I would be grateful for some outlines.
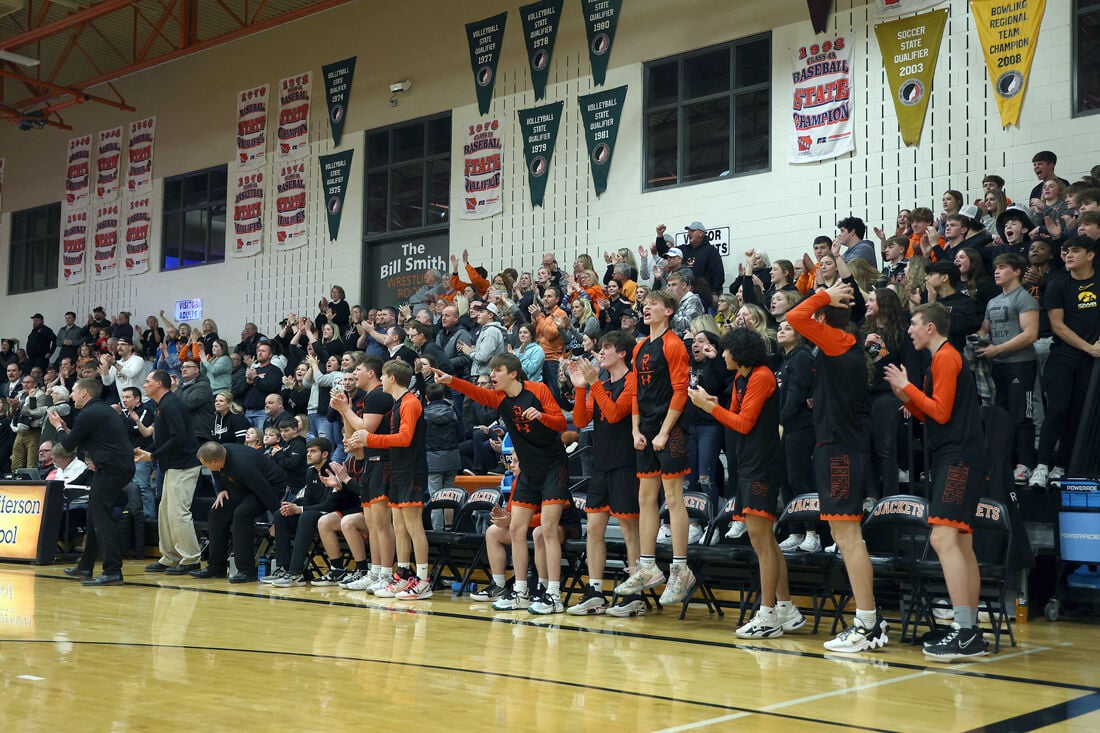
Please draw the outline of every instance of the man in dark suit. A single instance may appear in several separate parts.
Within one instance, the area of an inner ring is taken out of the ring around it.
[[[230,583],[246,583],[257,579],[253,540],[253,527],[256,518],[265,511],[276,511],[287,488],[287,477],[283,470],[261,452],[240,444],[220,444],[212,441],[203,444],[198,451],[199,462],[213,473],[219,490],[209,515],[209,560],[207,568],[190,572],[193,577],[205,579],[226,576],[228,569],[228,552],[231,527],[234,559],[238,571],[228,579]]]

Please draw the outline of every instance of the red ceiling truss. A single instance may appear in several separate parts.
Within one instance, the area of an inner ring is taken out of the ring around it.
[[[55,0],[21,0],[0,0],[0,91],[0,118],[22,126],[72,128],[64,122],[61,112],[70,106],[86,103],[102,104],[127,111],[136,111],[112,83],[125,76],[353,1],[349,0],[147,0]],[[40,61],[35,67],[4,56],[5,52]]]

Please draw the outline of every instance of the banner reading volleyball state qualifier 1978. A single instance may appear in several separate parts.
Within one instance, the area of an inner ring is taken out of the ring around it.
[[[948,13],[946,9],[931,12],[876,25],[875,30],[893,98],[902,140],[908,146],[919,145],[943,33]]]
[[[266,133],[270,87],[266,84],[258,87],[241,91],[237,96],[237,132],[236,141],[238,166],[242,170],[250,170],[260,167],[266,163]]]
[[[62,242],[63,276],[65,285],[75,285],[85,282],[85,264],[89,226],[91,216],[87,208],[65,212],[63,219]]]
[[[276,180],[276,223],[274,247],[278,250],[289,250],[305,245],[308,240],[308,232],[306,222],[308,164],[305,160],[279,165]]]
[[[129,276],[143,273],[148,270],[149,248],[149,238],[152,216],[151,196],[143,196],[128,199],[123,202],[122,211],[125,218],[124,236],[123,273]]]
[[[233,257],[250,257],[261,252],[264,228],[264,211],[265,177],[262,171],[243,171],[234,176],[235,183],[233,213],[233,237],[229,254]]]
[[[789,154],[789,163],[798,164],[835,158],[854,150],[854,129],[851,100],[851,47],[846,36],[838,37],[791,49],[793,89],[793,119],[794,131]]]
[[[984,55],[1003,127],[1017,124],[1045,8],[1045,0],[971,0],[970,7]]]
[[[127,180],[127,195],[137,196],[151,194],[152,184],[153,149],[156,118],[150,117],[130,123],[129,129]]]
[[[461,218],[474,220],[486,218],[502,211],[502,170],[503,122],[496,117],[469,124],[463,140],[463,197],[464,205],[460,213]]]

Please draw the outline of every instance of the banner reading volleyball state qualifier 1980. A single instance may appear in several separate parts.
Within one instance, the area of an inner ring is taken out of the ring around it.
[[[276,223],[274,247],[279,250],[289,250],[305,245],[309,239],[306,221],[308,162],[300,161],[279,165],[276,180]]]
[[[794,131],[789,154],[789,163],[798,164],[835,158],[854,150],[854,130],[851,99],[851,46],[845,36],[838,36],[834,38],[791,49],[793,89],[793,119]]]
[[[85,282],[85,263],[90,216],[88,209],[67,211],[63,217],[62,243],[63,277],[65,285],[75,285]]]
[[[237,132],[236,141],[238,166],[242,170],[250,170],[260,167],[266,163],[266,132],[270,86],[265,85],[239,92],[237,96]]]
[[[90,164],[92,136],[87,135],[68,140],[66,166],[65,193],[65,208],[78,208],[86,205],[90,194]]]
[[[984,55],[1003,127],[1017,124],[1045,8],[1045,0],[971,0],[970,7]]]
[[[95,207],[94,252],[94,280],[104,280],[114,278],[118,273],[118,240],[120,204],[116,202]]]
[[[948,13],[946,9],[927,13],[876,25],[875,30],[893,98],[902,139],[907,146],[919,145],[943,33]]]
[[[233,213],[233,237],[229,253],[231,257],[250,257],[261,252],[264,228],[264,209],[265,177],[263,171],[243,171],[234,176],[235,181]]]
[[[127,195],[137,196],[151,194],[152,186],[153,149],[156,117],[150,117],[130,123],[129,130],[129,141],[127,177]]]
[[[288,78],[282,79],[279,84],[280,103],[277,128],[278,160],[295,160],[309,154],[309,125],[312,73],[308,71]]]
[[[149,237],[152,215],[151,197],[143,196],[128,199],[123,202],[122,211],[125,217],[124,238],[123,273],[129,276],[143,273],[148,270],[149,248]]]
[[[473,220],[486,218],[502,211],[502,170],[503,122],[497,118],[479,120],[468,125],[463,141],[463,205],[460,218]]]
[[[98,134],[97,154],[96,197],[101,202],[108,202],[116,199],[120,189],[121,154],[123,135],[123,128],[119,126],[108,130],[102,131]]]

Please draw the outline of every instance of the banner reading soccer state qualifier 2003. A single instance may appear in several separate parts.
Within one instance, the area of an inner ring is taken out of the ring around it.
[[[839,37],[791,49],[793,90],[793,133],[788,161],[798,164],[835,158],[852,151],[854,147],[854,129],[851,100],[851,47],[846,37]]]
[[[464,186],[463,194],[464,206],[460,213],[462,219],[482,219],[502,212],[502,171],[503,123],[497,118],[479,120],[466,126],[467,130],[463,140]]]

